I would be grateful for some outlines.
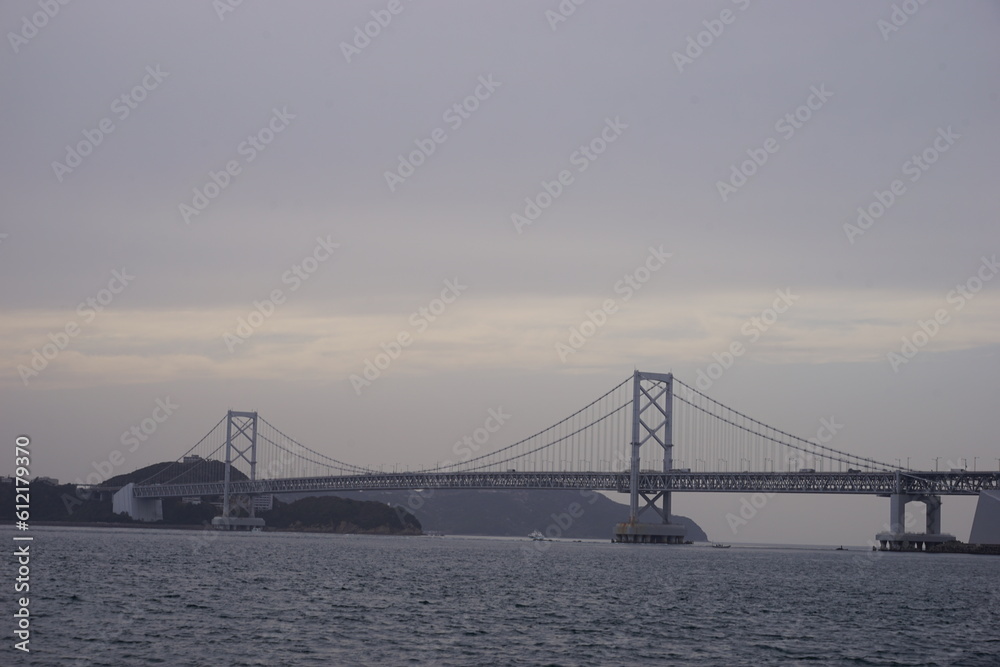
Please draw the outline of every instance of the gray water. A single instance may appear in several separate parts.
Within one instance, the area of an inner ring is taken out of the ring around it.
[[[31,654],[13,650],[11,638],[0,650],[0,665],[120,666],[135,665],[656,665],[1000,665],[1000,557],[767,548],[721,550],[697,546],[632,546],[593,542],[530,542],[526,540],[377,537],[264,533],[240,534],[134,529],[33,528],[31,587]],[[13,548],[5,548],[3,577],[14,582]],[[14,611],[13,584],[3,583],[5,609]],[[13,531],[2,530],[0,537],[11,546]],[[2,634],[12,637],[11,614]]]

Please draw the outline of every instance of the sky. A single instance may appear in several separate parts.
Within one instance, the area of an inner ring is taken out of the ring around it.
[[[842,424],[829,446],[920,469],[1000,466],[995,419],[1000,371],[1000,306],[998,200],[1000,5],[986,0],[953,2],[566,1],[132,2],[45,3],[16,0],[2,5],[0,180],[0,441],[32,437],[32,474],[81,481],[122,447],[122,435],[153,417],[162,418],[113,474],[180,456],[231,409],[254,410],[303,443],[338,459],[371,466],[415,466],[442,460],[498,406],[513,416],[494,437],[499,445],[536,432],[586,404],[638,369],[673,374],[725,403],[784,430],[811,438],[826,418]],[[889,517],[889,500],[865,497],[777,497],[735,533],[724,518],[742,507],[740,494],[676,494],[673,506],[723,541],[865,544]],[[976,500],[947,497],[943,529],[967,540]]]

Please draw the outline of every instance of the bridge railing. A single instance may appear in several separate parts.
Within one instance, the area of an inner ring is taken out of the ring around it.
[[[895,493],[949,495],[977,495],[980,491],[1000,489],[1000,472],[898,473],[894,471],[852,473],[753,472],[741,473],[698,472],[682,473],[641,473],[638,484],[644,491],[707,492],[757,492],[831,494],[886,495]],[[391,473],[232,482],[230,492],[238,494],[286,493],[316,491],[445,489],[571,489],[609,491],[624,493],[629,490],[629,476],[624,473],[580,472],[552,472],[472,473],[455,472],[451,473]],[[188,484],[134,486],[134,496],[143,498],[220,495],[223,491],[223,482]]]

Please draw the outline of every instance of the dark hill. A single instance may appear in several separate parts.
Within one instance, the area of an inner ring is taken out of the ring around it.
[[[261,514],[269,527],[308,531],[384,534],[421,534],[420,522],[404,508],[391,507],[374,499],[356,500],[333,497],[312,497],[290,504],[277,499],[272,510]],[[125,514],[113,514],[112,492],[78,487],[74,484],[55,485],[37,480],[31,482],[30,520],[46,522],[115,523],[137,523]],[[223,464],[216,461],[205,461],[199,470],[194,461],[186,464],[159,463],[108,480],[108,486],[118,486],[151,478],[169,480],[204,479],[216,474]],[[163,525],[206,525],[218,514],[217,497],[205,496],[200,503],[183,502],[181,498],[163,498]],[[0,521],[15,521],[15,494],[21,489],[6,478],[0,478]],[[246,479],[245,475],[234,469],[231,473],[236,480]]]
[[[107,480],[102,486],[124,486],[131,483],[165,484],[169,483],[176,484],[223,481],[225,476],[225,464],[221,461],[200,459],[195,461],[185,462],[162,462],[153,464],[126,474],[118,475]],[[231,473],[231,481],[240,481],[248,479],[247,475],[233,466]]]
[[[272,510],[261,514],[269,528],[346,533],[406,534],[421,534],[421,524],[411,513],[379,502],[353,500],[334,496],[304,498],[291,503],[277,502]]]
[[[387,492],[377,491],[355,492],[337,492],[337,496],[366,500],[376,500],[406,509],[416,516],[424,530],[460,535],[527,536],[533,530],[569,538],[610,539],[614,525],[627,519],[628,507],[597,493],[566,490],[498,491],[486,490],[440,490],[417,492]],[[708,542],[708,537],[700,527],[687,517],[673,516],[671,520],[687,526],[687,540]],[[647,513],[643,517],[647,522],[655,519]]]

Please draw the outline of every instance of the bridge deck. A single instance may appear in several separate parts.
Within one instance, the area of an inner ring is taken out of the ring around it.
[[[1000,489],[1000,472],[913,472],[886,471],[854,473],[828,472],[750,472],[734,473],[700,472],[640,473],[639,488],[646,493],[663,491],[680,492],[748,492],[882,495],[895,493],[949,495],[978,495],[980,491]],[[624,473],[580,472],[508,472],[504,473],[468,472],[442,473],[402,473],[376,474],[231,482],[230,492],[236,494],[288,493],[299,492],[432,489],[538,489],[542,490],[571,489],[629,492],[629,475]],[[144,498],[220,495],[225,491],[223,481],[201,483],[135,486],[133,490],[135,497]]]

